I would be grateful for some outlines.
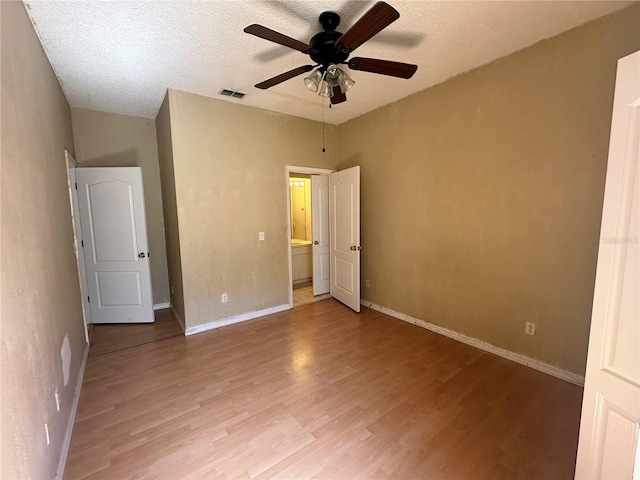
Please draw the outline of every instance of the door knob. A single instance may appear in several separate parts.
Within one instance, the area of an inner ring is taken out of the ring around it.
[[[140,252],[138,255],[139,258],[145,258],[146,256],[147,255],[143,252]]]
[[[320,242],[316,240],[312,243],[314,243],[314,245],[318,245],[319,243]]]
[[[354,245],[353,244],[350,248],[350,250],[354,251],[356,250],[356,246]]]

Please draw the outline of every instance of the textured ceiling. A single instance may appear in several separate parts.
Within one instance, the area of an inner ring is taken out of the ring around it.
[[[253,23],[258,23],[305,42],[321,29],[316,19],[323,10],[336,10],[342,17],[339,31],[345,32],[375,2],[335,0],[292,1],[77,1],[25,0],[27,10],[71,106],[124,114],[155,118],[167,87],[297,116],[318,120],[323,119],[323,104],[320,97],[306,89],[300,76],[265,91],[254,88],[254,84],[293,68],[311,63],[306,55],[244,33],[242,28]],[[594,1],[513,1],[505,2],[388,0],[400,13],[400,19],[356,50],[352,56],[370,57],[419,64],[418,71],[412,79],[406,80],[363,72],[347,71],[357,84],[348,92],[348,102],[324,110],[325,122],[338,124],[409,95],[595,18],[624,7],[632,2]],[[217,94],[223,87],[248,93],[243,100],[230,99]]]

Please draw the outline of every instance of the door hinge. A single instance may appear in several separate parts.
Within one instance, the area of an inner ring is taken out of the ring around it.
[[[90,298],[88,295],[87,299],[90,304]]]
[[[77,190],[78,189],[77,182],[75,182],[75,189]]]
[[[81,242],[81,246],[84,247],[84,243],[82,239]]]

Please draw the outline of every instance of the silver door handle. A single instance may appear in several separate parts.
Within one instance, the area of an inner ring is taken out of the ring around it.
[[[350,248],[350,250],[355,251],[356,251],[357,247],[354,245],[353,244]]]
[[[143,252],[140,252],[138,255],[139,258],[145,258],[146,256],[147,255]]]

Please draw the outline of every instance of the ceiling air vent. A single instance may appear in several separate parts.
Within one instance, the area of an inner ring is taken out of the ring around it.
[[[242,99],[246,94],[242,92],[236,91],[229,89],[223,89],[218,93],[221,95],[227,96],[239,99]]]

